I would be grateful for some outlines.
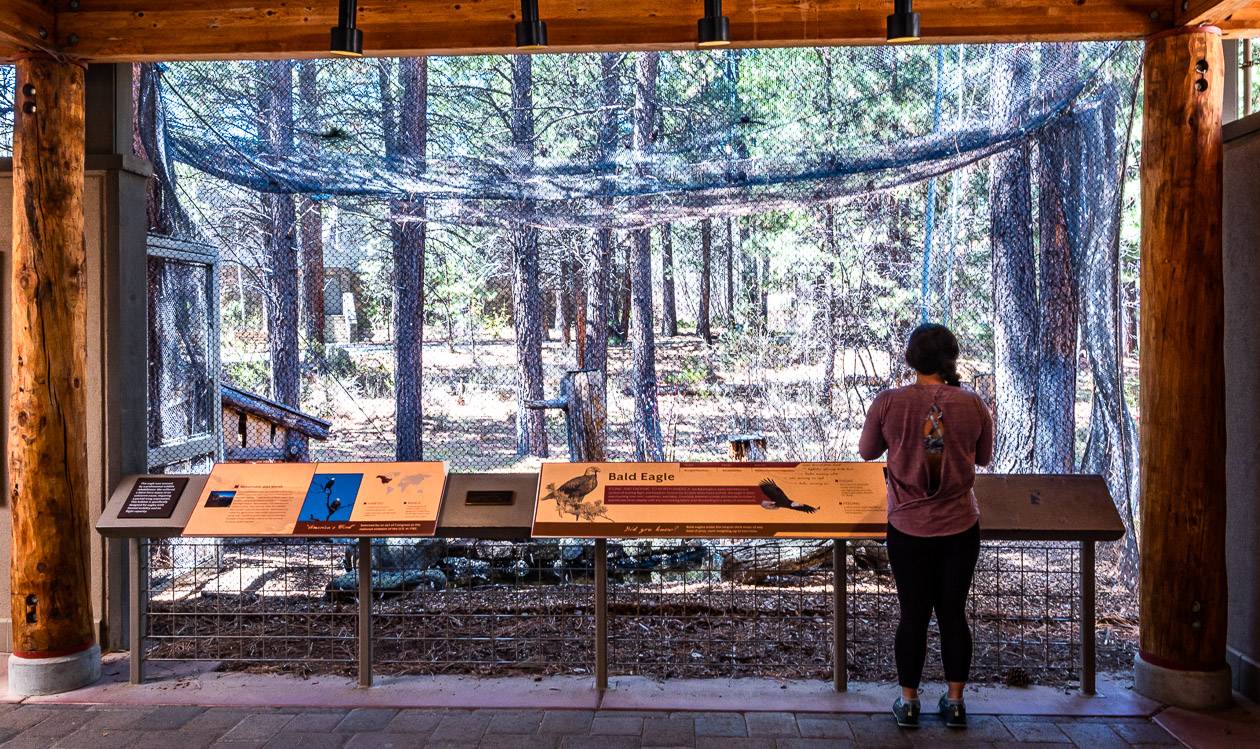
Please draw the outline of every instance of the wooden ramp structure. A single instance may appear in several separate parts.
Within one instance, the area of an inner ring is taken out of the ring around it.
[[[0,9],[0,57],[17,61],[8,322],[7,480],[12,519],[12,689],[61,691],[89,681],[99,670],[98,640],[118,637],[126,622],[113,613],[94,623],[89,585],[103,577],[107,600],[122,580],[121,548],[102,569],[89,569],[89,522],[122,474],[143,472],[143,389],[144,348],[134,340],[143,312],[143,256],[128,249],[143,242],[143,182],[149,168],[130,154],[129,65],[132,61],[308,57],[329,55],[329,29],[337,23],[337,2],[188,0],[7,0]],[[1260,31],[1260,1],[1225,0],[919,0],[924,43],[1115,39],[1146,39],[1142,188],[1141,364],[1142,612],[1138,689],[1162,700],[1205,707],[1227,699],[1225,533],[1225,388],[1222,271],[1222,119],[1226,75],[1221,40]],[[444,4],[423,0],[362,0],[358,16],[368,55],[513,53],[520,6],[512,0]],[[663,0],[619,4],[588,0],[551,0],[542,4],[553,52],[693,48],[702,4]],[[854,0],[727,0],[733,46],[760,47],[883,43],[890,6]],[[85,172],[113,174],[115,189],[86,194]],[[105,218],[90,247],[85,242],[84,214]]]

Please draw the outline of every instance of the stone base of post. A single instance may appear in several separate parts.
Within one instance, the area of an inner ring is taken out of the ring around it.
[[[1227,707],[1232,704],[1231,673],[1228,666],[1212,671],[1191,671],[1168,668],[1151,663],[1139,655],[1135,657],[1134,690],[1144,696],[1165,704],[1192,710],[1209,710]]]
[[[8,689],[11,696],[24,697],[64,693],[92,684],[101,677],[101,651],[99,645],[93,645],[88,649],[69,655],[45,658],[30,658],[10,654],[8,664]]]

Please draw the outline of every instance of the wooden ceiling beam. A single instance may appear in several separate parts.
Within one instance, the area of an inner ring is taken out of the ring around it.
[[[1212,25],[1219,26],[1229,23],[1235,15],[1241,12],[1243,18],[1248,17],[1246,11],[1257,5],[1256,0],[1178,0],[1178,12],[1176,18],[1176,24],[1183,26]],[[1256,13],[1249,14],[1254,18]]]
[[[50,50],[55,43],[56,25],[56,16],[52,4],[47,0],[5,0],[0,6],[0,55],[11,56],[23,50]]]
[[[89,60],[110,61],[303,57],[327,55],[330,27],[336,24],[337,0],[79,0],[77,9],[62,9],[57,16],[58,40],[66,52]],[[1139,38],[1172,26],[1174,18],[1169,0],[917,0],[926,42],[968,42]],[[518,0],[359,0],[359,23],[369,55],[514,53],[514,25],[520,9]],[[591,51],[694,48],[701,0],[649,0],[620,4],[605,0],[546,0],[541,4],[553,51]],[[891,0],[726,0],[734,45],[761,47],[883,43]]]

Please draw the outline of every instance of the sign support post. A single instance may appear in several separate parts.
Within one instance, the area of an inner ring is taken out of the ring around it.
[[[358,682],[360,687],[370,688],[373,682],[372,665],[372,557],[371,539],[362,537],[357,540],[358,561],[357,565],[358,581]]]
[[[1081,563],[1081,667],[1080,690],[1083,695],[1092,696],[1096,694],[1096,563],[1095,555],[1096,547],[1095,541],[1084,540],[1080,541]]]
[[[129,680],[131,684],[138,685],[144,683],[144,625],[146,620],[147,594],[147,551],[148,539],[132,537],[128,539],[129,596],[130,600],[128,609],[129,623]]]
[[[597,689],[601,694],[608,689],[607,642],[608,636],[607,565],[607,542],[605,538],[596,538],[594,548],[595,584],[595,622],[596,626],[595,639],[596,683]]]
[[[847,692],[847,549],[848,543],[847,539],[835,539],[833,543],[832,559],[833,577],[833,639],[832,646],[833,668],[833,687],[835,692]]]

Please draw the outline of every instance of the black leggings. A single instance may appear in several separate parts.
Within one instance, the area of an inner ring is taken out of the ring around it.
[[[936,537],[921,537],[904,534],[889,524],[887,531],[887,546],[900,604],[900,619],[895,638],[896,661],[900,686],[910,688],[919,688],[926,656],[928,627],[934,608],[937,617],[945,676],[948,682],[964,682],[968,680],[972,651],[972,638],[965,612],[965,606],[979,552],[980,539],[978,523],[970,529],[955,535]]]

